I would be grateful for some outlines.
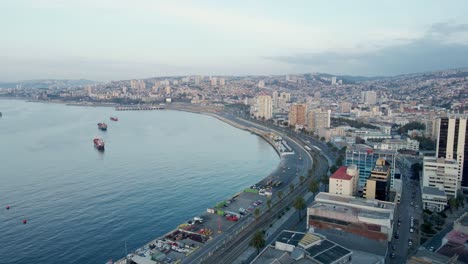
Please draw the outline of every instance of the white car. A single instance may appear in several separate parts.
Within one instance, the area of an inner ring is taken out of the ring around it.
[[[414,232],[413,228],[410,228],[410,233],[413,233]]]

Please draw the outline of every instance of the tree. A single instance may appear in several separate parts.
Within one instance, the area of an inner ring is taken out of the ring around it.
[[[268,199],[266,202],[268,207],[268,211],[270,211],[272,203],[271,199]]]
[[[337,172],[335,171],[339,168],[335,165],[332,165],[330,168],[330,172],[332,173]]]
[[[321,141],[325,141],[325,137],[321,137],[320,139]]]
[[[289,187],[289,192],[290,194],[293,193],[294,189],[294,185],[292,184],[290,184]]]
[[[458,202],[461,207],[464,207],[465,198],[463,193],[461,192],[459,192],[456,199],[457,199]]]
[[[260,249],[264,247],[266,243],[263,232],[259,230],[257,230],[253,236],[250,242],[250,246],[251,246],[257,249],[257,256],[260,252]]]
[[[299,218],[302,219],[301,215],[301,211],[305,209],[306,207],[306,203],[303,197],[301,196],[297,196],[295,200],[293,205],[296,210],[298,210]]]
[[[329,183],[329,177],[327,175],[323,175],[321,179],[321,182],[323,185],[324,183],[326,190]]]
[[[254,214],[257,221],[258,219],[258,218],[260,215],[260,209],[258,207],[254,210]]]
[[[311,192],[315,194],[318,193],[319,189],[319,182],[316,180],[314,179],[309,183],[308,190]]]
[[[453,208],[457,207],[456,206],[456,204],[457,202],[455,198],[451,198],[450,200],[449,198],[449,202],[451,214],[453,212]]]
[[[300,177],[300,184],[302,185],[304,182],[305,178],[302,174]]]
[[[282,192],[281,190],[277,192],[277,195],[280,201],[282,200],[284,193],[283,195],[283,190]]]

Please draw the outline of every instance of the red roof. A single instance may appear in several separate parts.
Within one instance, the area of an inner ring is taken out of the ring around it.
[[[330,176],[330,178],[342,180],[351,180],[352,178],[352,176],[346,173],[347,169],[347,167],[345,166],[341,166],[337,171]]]

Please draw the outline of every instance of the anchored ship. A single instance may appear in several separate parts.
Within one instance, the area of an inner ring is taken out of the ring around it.
[[[118,118],[116,117],[110,117],[110,120],[113,121],[118,121]]]
[[[98,123],[98,128],[101,130],[106,131],[107,129],[107,124],[105,123]]]
[[[105,145],[103,140],[99,138],[95,138],[93,141],[95,148],[101,151],[105,151],[104,150]]]

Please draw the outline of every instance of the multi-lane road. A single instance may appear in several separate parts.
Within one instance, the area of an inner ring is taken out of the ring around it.
[[[280,166],[272,174],[284,183],[281,188],[285,196],[281,202],[277,204],[278,196],[273,194],[272,201],[275,205],[270,212],[265,213],[257,220],[250,214],[237,224],[226,230],[220,235],[196,251],[181,263],[228,263],[238,257],[248,245],[253,230],[261,229],[265,229],[276,219],[277,214],[287,206],[291,206],[294,197],[299,194],[303,194],[307,192],[307,185],[299,186],[299,175],[307,176],[309,169],[312,169],[313,161],[311,155],[304,148],[300,139],[286,136],[280,131],[271,127],[267,128],[261,124],[256,123],[227,114],[222,114],[221,117],[237,123],[248,128],[256,128],[268,132],[276,132],[282,134],[283,138],[295,153],[292,155],[283,155]],[[328,169],[328,164],[321,164],[316,170],[326,172]],[[290,183],[295,186],[295,191],[293,195],[288,195]],[[327,163],[322,161],[321,163]]]

